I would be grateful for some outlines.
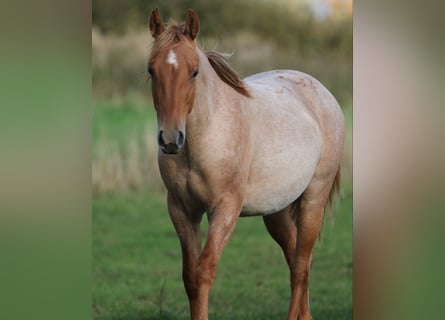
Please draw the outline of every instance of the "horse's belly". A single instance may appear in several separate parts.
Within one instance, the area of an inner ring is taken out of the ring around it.
[[[273,190],[255,190],[253,194],[247,197],[243,205],[241,216],[250,216],[265,215],[275,213],[285,208],[295,200],[299,197],[304,190],[303,184],[293,190],[296,192],[290,192],[286,189],[274,188],[270,188]]]
[[[241,216],[264,215],[271,214],[283,209],[296,200],[306,189],[313,177],[319,158],[319,149],[316,143],[312,148],[307,149],[304,155],[293,154],[282,157],[277,156],[267,161],[262,161],[255,165],[249,178],[242,210]]]

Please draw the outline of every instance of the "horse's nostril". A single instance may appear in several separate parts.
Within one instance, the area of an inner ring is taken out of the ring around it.
[[[183,146],[185,142],[185,136],[183,132],[181,131],[179,131],[177,136],[176,143],[178,147],[179,148]]]
[[[165,142],[162,135],[163,133],[163,132],[161,129],[158,134],[158,142],[159,146],[163,147],[164,145],[165,147]]]

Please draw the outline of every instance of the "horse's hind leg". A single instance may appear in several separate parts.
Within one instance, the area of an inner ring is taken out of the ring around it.
[[[279,244],[282,249],[290,270],[291,278],[291,287],[293,293],[295,290],[293,282],[293,276],[295,265],[294,259],[297,258],[296,252],[297,240],[297,222],[296,217],[299,215],[301,198],[300,198],[284,209],[276,213],[265,216],[263,218],[266,227],[273,239]],[[289,308],[288,319],[294,320],[297,319],[298,305],[300,305],[299,311],[302,311],[308,309],[307,302],[308,304],[307,290],[303,297],[307,301],[302,301],[299,303],[294,299],[292,299]]]
[[[312,254],[314,246],[319,234],[324,218],[324,210],[330,194],[332,183],[332,179],[330,183],[318,181],[313,181],[306,190],[301,198],[299,211],[296,217],[297,230],[298,230],[296,245],[295,255],[292,262],[291,273],[291,289],[292,287],[291,301],[288,314],[288,320],[312,320],[309,308],[309,276],[312,259]]]
[[[263,216],[263,220],[266,227],[269,233],[272,237],[279,245],[282,249],[282,250],[290,269],[295,254],[297,231],[295,221],[296,210],[298,209],[298,199],[297,202],[290,205],[284,209],[276,213]]]

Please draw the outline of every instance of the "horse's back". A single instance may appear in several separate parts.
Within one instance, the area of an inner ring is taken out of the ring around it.
[[[266,214],[275,212],[287,206],[301,195],[311,181],[316,170],[323,152],[323,144],[328,143],[326,135],[334,130],[337,125],[340,111],[337,103],[328,90],[312,77],[302,72],[287,70],[277,70],[254,75],[245,79],[253,97],[249,103],[252,151],[252,157],[246,194],[243,215]]]
[[[336,119],[340,113],[341,118],[342,117],[340,108],[337,102],[330,92],[315,78],[303,72],[292,70],[273,70],[252,75],[244,79],[251,89],[257,94],[259,94],[269,100],[273,100],[287,94],[303,104],[308,112],[312,115],[314,119],[322,117],[321,113],[326,112],[331,113]]]

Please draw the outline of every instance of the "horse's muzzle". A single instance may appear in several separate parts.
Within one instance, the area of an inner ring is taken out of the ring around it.
[[[184,146],[185,142],[185,136],[183,132],[179,130],[175,132],[175,137],[174,142],[166,142],[164,138],[163,132],[164,131],[160,130],[158,136],[158,145],[159,145],[162,152],[166,154],[177,154],[182,147]]]

